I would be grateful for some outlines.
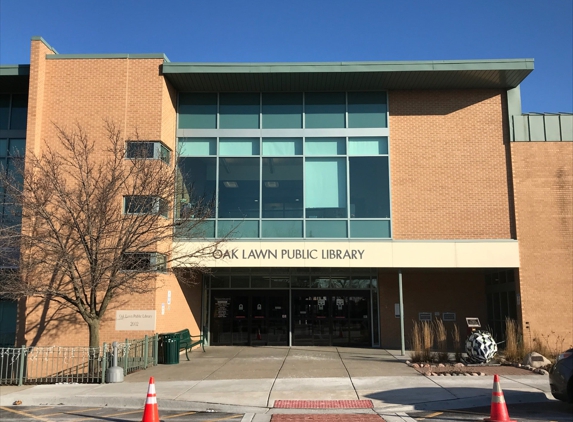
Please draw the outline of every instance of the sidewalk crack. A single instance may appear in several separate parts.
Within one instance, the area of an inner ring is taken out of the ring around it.
[[[277,373],[269,390],[269,392],[267,398],[267,408],[270,408],[270,397],[275,385],[277,379],[284,366],[289,355],[291,350],[290,346],[287,353],[284,358],[280,368],[279,369]]]
[[[337,346],[336,351],[346,372],[351,383],[353,389],[356,396],[357,400],[360,399],[359,395],[353,381],[348,369],[340,353],[340,351],[338,347]]]

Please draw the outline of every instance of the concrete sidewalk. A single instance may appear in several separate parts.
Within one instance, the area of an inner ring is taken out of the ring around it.
[[[398,352],[376,349],[259,347],[209,347],[206,352],[193,351],[189,363],[182,354],[179,365],[161,365],[127,376],[124,383],[97,385],[45,385],[22,389],[3,386],[0,390],[0,405],[5,406],[19,400],[25,405],[109,406],[114,407],[141,408],[145,400],[149,377],[154,376],[160,409],[183,410],[214,410],[267,416],[273,413],[312,413],[307,410],[273,409],[274,400],[371,400],[375,409],[361,412],[376,412],[388,420],[403,412],[417,410],[443,410],[491,405],[492,376],[474,377],[467,376],[437,377],[426,377],[404,364],[406,358],[398,356]],[[508,406],[512,403],[548,401],[550,396],[547,376],[528,373],[528,375],[500,375],[501,384]],[[336,408],[335,413],[345,412]]]

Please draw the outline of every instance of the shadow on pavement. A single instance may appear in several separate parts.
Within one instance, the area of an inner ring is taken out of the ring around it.
[[[491,403],[491,389],[471,387],[448,387],[447,391],[439,389],[439,395],[436,388],[418,387],[412,387],[410,388],[401,388],[370,393],[363,396],[365,398],[384,403],[389,403],[403,405],[409,405],[418,410],[427,410],[431,409],[435,410],[460,408],[478,406],[482,403]],[[522,391],[509,389],[504,391],[504,397],[508,407],[513,404],[528,403],[554,403],[554,400],[549,400],[545,394],[541,392]]]

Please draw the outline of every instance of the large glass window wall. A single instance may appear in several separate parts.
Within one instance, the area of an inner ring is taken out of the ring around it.
[[[205,223],[205,237],[231,236],[241,238],[390,238],[390,205],[386,92],[342,93],[263,93],[179,94],[179,167],[185,191],[180,202],[182,209],[196,202],[213,203],[212,219]]]

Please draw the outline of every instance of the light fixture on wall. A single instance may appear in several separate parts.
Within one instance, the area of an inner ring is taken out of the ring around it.
[[[238,183],[234,181],[224,181],[223,183],[225,187],[230,188],[238,188]]]

